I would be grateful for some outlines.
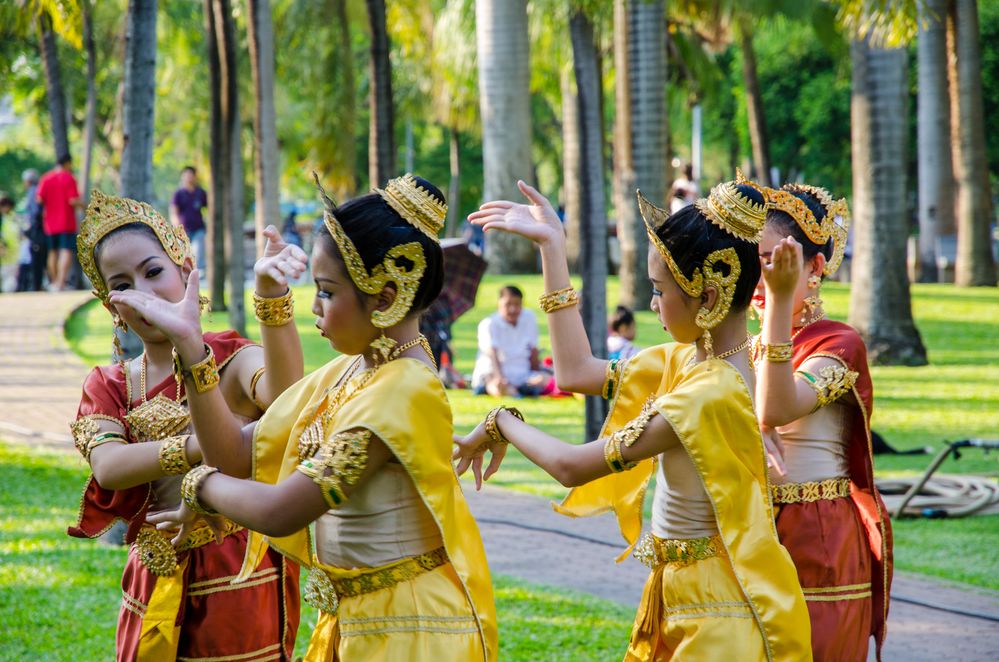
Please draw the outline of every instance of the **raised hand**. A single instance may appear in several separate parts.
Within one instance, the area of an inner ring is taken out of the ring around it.
[[[268,225],[262,232],[267,239],[263,255],[254,265],[256,280],[255,288],[258,295],[265,297],[275,297],[283,295],[287,291],[290,282],[298,279],[307,269],[307,255],[301,248],[293,244],[288,244],[274,225]]]
[[[497,472],[506,453],[508,444],[504,443],[497,444],[491,440],[486,432],[484,423],[480,423],[468,436],[453,435],[455,447],[452,458],[458,461],[456,468],[457,475],[461,476],[471,467],[475,476],[476,490],[480,490],[483,482],[487,480]],[[484,456],[487,451],[491,454],[490,463],[483,474],[482,467]]]
[[[785,237],[775,246],[771,254],[769,263],[761,257],[761,270],[769,298],[785,297],[793,295],[798,285],[803,267],[803,257],[801,245],[791,237]]]
[[[205,521],[212,530],[215,536],[216,542],[222,543],[225,523],[221,516],[200,516],[189,509],[183,500],[176,509],[160,511],[148,514],[146,520],[149,524],[154,524],[159,531],[176,532],[176,535],[171,539],[171,543],[176,547],[183,543],[195,528],[200,520]]]
[[[556,242],[564,242],[565,233],[562,224],[550,202],[535,189],[522,181],[518,181],[518,187],[531,204],[525,204],[502,200],[486,202],[468,217],[469,222],[482,226],[484,231],[499,230],[522,236],[542,246]]]
[[[175,346],[188,339],[195,338],[200,347],[202,333],[201,329],[199,295],[199,279],[197,270],[193,270],[189,275],[184,296],[179,302],[171,302],[152,294],[134,289],[120,291],[114,290],[110,292],[109,300],[112,305],[129,307],[142,317],[144,321],[160,330]]]

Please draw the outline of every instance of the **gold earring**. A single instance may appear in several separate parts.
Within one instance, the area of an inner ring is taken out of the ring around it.
[[[128,327],[119,315],[113,315],[113,359],[120,364],[124,364],[124,351],[119,336],[120,333],[127,333]]]
[[[205,310],[210,310],[211,302],[209,298],[203,295],[199,295],[199,311],[202,315],[207,311]]]
[[[813,274],[814,275],[809,276],[807,280],[807,285],[809,289],[814,289],[818,288],[821,284],[821,277],[817,275]]]
[[[700,328],[704,329],[704,333],[702,334],[702,338],[707,360],[714,359],[712,336],[709,329],[716,325],[712,317],[712,312],[705,307],[701,307],[698,312],[695,318],[695,324]]]

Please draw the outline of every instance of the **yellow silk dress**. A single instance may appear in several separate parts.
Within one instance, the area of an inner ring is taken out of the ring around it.
[[[382,366],[334,412],[325,430],[328,439],[343,431],[366,429],[387,445],[409,477],[437,527],[449,562],[390,587],[340,599],[336,613],[321,611],[305,660],[497,660],[498,637],[494,601],[486,557],[476,523],[470,513],[451,463],[452,413],[440,380],[424,362],[402,357]],[[355,357],[339,357],[288,389],[274,402],[254,430],[252,478],[273,484],[291,475],[299,464],[298,439],[326,404],[327,392],[345,376]],[[242,575],[249,576],[266,544],[307,567],[317,567],[334,580],[349,580],[376,570],[391,570],[406,559],[382,566],[345,568],[320,563],[314,551],[311,531],[305,529],[287,537],[273,538],[252,534]]]
[[[696,470],[710,500],[723,550],[712,556],[688,563],[663,563],[650,574],[636,619],[625,660],[697,659],[702,660],[811,660],[809,617],[793,563],[777,537],[770,498],[765,455],[749,389],[738,370],[726,361],[716,359],[692,364],[694,346],[671,343],[646,349],[619,368],[614,380],[618,385],[602,435],[610,435],[636,417],[650,396],[654,397],[653,409],[670,423]],[[573,490],[555,510],[572,517],[589,516],[613,510],[628,548],[617,560],[621,561],[634,549],[641,533],[645,492],[658,460],[649,458],[630,471],[611,474]]]

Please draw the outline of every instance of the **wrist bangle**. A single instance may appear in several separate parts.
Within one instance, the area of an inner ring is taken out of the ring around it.
[[[183,435],[167,438],[160,447],[159,456],[159,464],[161,469],[165,475],[169,476],[185,474],[191,470],[191,465],[186,456],[186,445],[189,435]]]
[[[765,351],[764,353],[766,360],[772,363],[783,363],[791,361],[793,354],[793,342],[783,342],[764,345]]]
[[[579,304],[579,294],[572,286],[548,293],[539,297],[539,304],[542,310],[546,313],[550,313]]]
[[[175,347],[173,354],[175,373],[179,375],[184,379],[190,379],[194,384],[198,393],[206,392],[219,385],[220,377],[212,348],[206,343],[204,347],[207,354],[205,358],[186,369],[182,365],[180,357]]]
[[[496,418],[501,411],[505,410],[509,412],[519,420],[524,421],[523,415],[518,409],[504,406],[499,406],[490,411],[485,420],[485,429],[487,434],[494,443],[506,444],[510,443],[508,439],[504,437],[497,424]]]
[[[198,492],[204,480],[210,475],[218,471],[217,468],[205,465],[201,465],[189,471],[185,476],[182,482],[181,489],[181,495],[184,502],[190,510],[196,513],[204,515],[206,514],[211,515],[217,514],[217,512],[201,505],[198,499]]]
[[[282,326],[292,321],[294,317],[293,299],[292,292],[289,287],[288,292],[278,297],[269,298],[261,297],[254,291],[253,298],[255,316],[258,322],[265,326]]]

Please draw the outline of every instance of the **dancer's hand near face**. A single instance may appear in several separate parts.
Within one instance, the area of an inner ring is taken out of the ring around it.
[[[188,277],[184,296],[177,302],[172,302],[147,292],[132,288],[124,290],[114,290],[110,292],[109,301],[112,306],[125,306],[130,308],[145,321],[160,330],[177,348],[186,341],[194,340],[200,349],[202,342],[202,333],[200,317],[199,286],[198,270],[192,270]]]
[[[542,247],[553,243],[564,244],[565,234],[562,224],[550,202],[535,189],[522,181],[518,181],[518,187],[530,204],[517,203],[503,200],[485,202],[478,211],[472,213],[468,218],[471,223],[482,226],[484,231],[499,230],[525,237]]]
[[[798,286],[803,266],[803,257],[801,245],[791,237],[786,237],[777,244],[771,253],[769,263],[765,258],[761,258],[761,270],[769,298],[784,298],[792,296]]]
[[[307,255],[300,247],[286,242],[275,226],[269,225],[263,231],[266,241],[263,256],[253,265],[256,277],[255,290],[260,297],[270,298],[282,296],[289,288],[291,283],[301,277],[307,267]]]

